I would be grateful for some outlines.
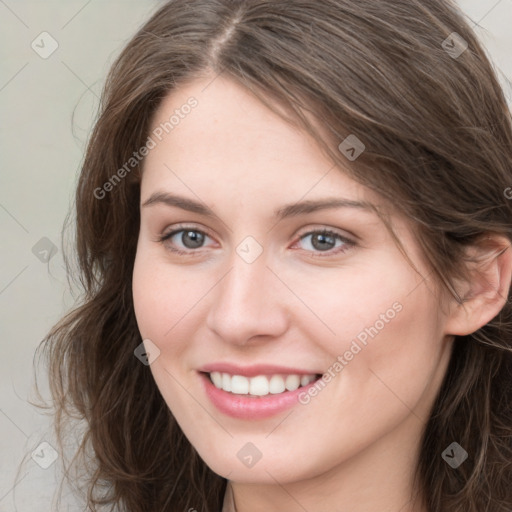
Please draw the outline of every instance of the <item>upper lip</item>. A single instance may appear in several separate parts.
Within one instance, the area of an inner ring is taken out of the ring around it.
[[[214,372],[227,373],[233,375],[239,375],[249,377],[254,377],[260,375],[290,374],[305,375],[315,375],[323,373],[319,371],[281,366],[262,364],[258,364],[247,366],[241,366],[234,364],[225,362],[223,363],[213,363],[202,366],[198,371],[208,373]]]

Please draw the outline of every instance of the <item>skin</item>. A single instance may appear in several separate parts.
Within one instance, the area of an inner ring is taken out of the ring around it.
[[[414,270],[399,251],[380,219],[371,211],[347,208],[328,209],[276,221],[273,210],[300,200],[339,197],[385,206],[382,199],[335,168],[306,134],[291,126],[226,77],[197,79],[169,94],[152,120],[153,130],[193,95],[199,103],[146,157],[141,187],[141,206],[156,191],[172,192],[206,204],[217,216],[212,218],[160,203],[141,207],[141,223],[133,279],[134,306],[141,335],[158,346],[161,354],[150,366],[155,382],[188,439],[211,469],[232,482],[237,511],[403,511],[427,512],[421,499],[413,500],[412,475],[418,459],[420,437],[449,362],[453,335],[472,332],[492,318],[504,304],[491,293],[472,310],[449,305],[441,310],[436,289],[412,236],[413,226],[396,212],[391,217],[396,232],[419,272]],[[231,418],[218,411],[205,395],[196,369],[211,362],[278,364],[307,369],[314,373],[327,371],[365,327],[370,327],[398,301],[402,308],[307,405],[298,404],[283,413],[264,420],[250,421]],[[314,246],[311,231],[329,228],[357,243],[350,247],[338,239],[324,252]],[[181,232],[163,244],[157,240],[181,224],[208,234],[197,250]],[[235,249],[249,235],[263,247],[263,253],[252,263],[245,262]],[[236,453],[249,441],[262,453],[262,459],[250,469],[240,462]],[[510,254],[507,250],[500,274],[510,283]],[[173,253],[170,247],[186,251],[185,255]]]

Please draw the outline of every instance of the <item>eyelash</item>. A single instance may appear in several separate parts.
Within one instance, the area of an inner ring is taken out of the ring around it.
[[[343,248],[337,248],[337,250],[321,251],[316,251],[310,256],[317,257],[327,257],[344,253],[356,245],[354,241],[349,239],[334,231],[329,229],[320,229],[316,230],[311,230],[300,235],[299,237],[299,241],[308,236],[318,234],[332,236],[344,243],[345,247]],[[178,225],[176,229],[168,233],[158,237],[157,242],[164,244],[176,234],[186,231],[192,231],[212,238],[207,232],[197,229],[194,226]],[[180,255],[190,256],[199,251],[193,249],[185,251],[168,246],[168,249],[174,253]]]

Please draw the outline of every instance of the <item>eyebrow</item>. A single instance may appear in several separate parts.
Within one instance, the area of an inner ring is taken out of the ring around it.
[[[356,201],[343,198],[332,197],[318,200],[308,200],[283,206],[274,212],[274,216],[279,220],[289,217],[297,216],[310,213],[321,210],[337,208],[353,208],[376,213],[375,205],[364,201]],[[185,197],[164,192],[155,192],[142,204],[142,208],[158,204],[163,204],[171,207],[175,207],[205,216],[209,218],[217,218],[217,215],[208,207],[202,203]]]

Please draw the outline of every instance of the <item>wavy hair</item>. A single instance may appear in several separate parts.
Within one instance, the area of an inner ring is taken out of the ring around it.
[[[437,282],[460,302],[453,280],[467,276],[466,249],[487,233],[499,233],[512,240],[512,204],[502,192],[512,183],[512,119],[494,67],[458,7],[450,0],[171,0],[160,7],[126,45],[111,68],[102,95],[99,114],[89,141],[76,190],[74,251],[77,269],[65,261],[69,272],[83,290],[75,307],[50,330],[39,347],[44,351],[55,412],[55,430],[62,443],[75,420],[82,420],[85,430],[69,467],[86,468],[87,505],[92,511],[103,505],[132,512],[197,510],[201,512],[220,511],[227,481],[206,466],[184,435],[159,392],[149,370],[132,355],[142,340],[135,319],[132,297],[132,274],[138,237],[140,188],[143,159],[101,199],[98,192],[147,140],[151,119],[164,97],[176,87],[208,73],[225,74],[257,95],[266,105],[277,100],[287,120],[314,136],[322,150],[354,179],[377,192],[416,223],[414,235]],[[497,316],[474,333],[455,337],[450,364],[424,431],[417,473],[429,512],[503,512],[512,510],[512,300],[508,300]],[[440,454],[455,440],[469,452],[469,459],[455,471],[446,464]],[[359,137],[366,149],[357,160],[349,162],[336,147],[350,134]],[[448,49],[464,39],[468,48],[457,56]]]

